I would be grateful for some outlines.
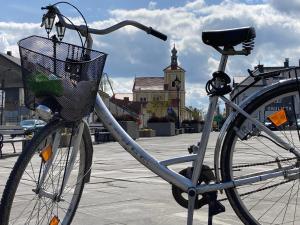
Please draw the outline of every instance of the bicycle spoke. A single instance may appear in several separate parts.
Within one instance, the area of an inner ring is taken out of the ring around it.
[[[291,197],[295,183],[295,181],[294,181],[291,191],[289,197],[286,207],[285,206],[285,211],[283,217],[281,225],[282,223],[283,225],[283,221],[284,222],[287,210],[288,207],[290,203]]]
[[[297,191],[296,202],[294,210],[293,223],[293,225],[295,224],[295,221],[297,209],[298,202],[299,192],[300,183],[298,180],[298,186]]]
[[[269,208],[257,219],[259,220],[268,212],[283,198],[289,191],[290,189],[286,191],[277,201],[273,202],[273,204],[269,207],[271,208]],[[275,219],[279,216],[280,213],[278,213]],[[272,221],[272,222],[273,223],[275,220]]]

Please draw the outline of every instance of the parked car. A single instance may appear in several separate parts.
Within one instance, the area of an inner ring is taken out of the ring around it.
[[[271,130],[277,130],[277,128],[273,123],[269,121],[265,121],[264,125],[270,129]]]
[[[42,120],[34,119],[27,119],[29,120],[24,120],[20,122],[20,126],[24,129],[25,133],[32,133],[45,126],[46,124],[47,123]]]

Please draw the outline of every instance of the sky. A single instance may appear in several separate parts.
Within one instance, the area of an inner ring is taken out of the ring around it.
[[[126,19],[135,20],[165,33],[169,39],[165,42],[132,27],[128,27],[105,36],[94,36],[94,48],[109,54],[106,62],[105,71],[112,79],[115,92],[131,92],[134,78],[138,76],[163,76],[163,69],[170,64],[170,51],[175,43],[178,53],[178,59],[180,66],[186,70],[186,105],[206,109],[208,101],[204,87],[207,80],[211,77],[211,73],[217,69],[220,56],[215,50],[202,42],[201,34],[203,30],[225,29],[237,27],[252,26],[256,29],[255,49],[250,56],[238,56],[230,57],[226,72],[232,77],[247,75],[247,69],[252,68],[259,63],[268,66],[282,66],[285,58],[290,58],[290,65],[298,65],[300,57],[300,22],[299,18],[300,6],[300,0],[193,0],[155,0],[151,1],[141,0],[88,0],[82,1],[68,1],[78,7],[86,18],[89,26],[100,29],[105,28]],[[0,0],[1,5],[0,10],[0,52],[12,51],[14,56],[18,56],[17,42],[22,38],[33,34],[46,36],[45,30],[39,27],[43,13],[40,8],[57,1],[16,0],[10,1]],[[60,8],[62,13],[74,20],[77,25],[82,21],[76,11],[70,7],[61,5]],[[73,31],[67,31],[64,41],[75,43],[79,43],[79,39]]]

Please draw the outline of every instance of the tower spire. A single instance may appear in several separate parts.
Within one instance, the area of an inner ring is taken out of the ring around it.
[[[174,46],[171,52],[172,53],[171,58],[171,68],[172,70],[176,70],[178,65],[177,58],[177,51],[175,47],[175,43],[174,42]]]

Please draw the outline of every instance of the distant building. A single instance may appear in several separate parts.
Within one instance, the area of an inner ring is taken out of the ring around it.
[[[171,64],[163,70],[165,76],[161,77],[156,76],[154,77],[150,76],[144,77],[136,77],[134,81],[133,90],[133,101],[143,103],[142,106],[141,112],[145,118],[145,120],[152,116],[162,117],[167,115],[171,112],[177,116],[178,116],[178,107],[179,109],[179,117],[181,122],[185,119],[191,119],[191,111],[186,108],[185,103],[185,70],[178,65],[177,56],[177,51],[174,45],[171,54]],[[163,106],[163,109],[157,110],[152,110],[152,113],[148,111],[151,104],[159,106]],[[175,82],[174,82],[176,79],[180,81],[180,86],[178,91]]]
[[[22,80],[20,59],[11,55],[13,54],[9,51],[6,53],[0,53],[0,113],[0,124],[2,119],[2,124],[16,124],[24,118],[28,117],[30,115],[30,111],[24,106],[24,93]],[[3,99],[3,105],[1,104]]]
[[[295,78],[295,72],[296,71],[292,70],[287,72],[283,72],[278,76],[273,77],[261,80],[241,94],[237,96],[237,94],[254,81],[254,78],[250,76],[237,76],[233,77],[233,90],[230,94],[230,99],[234,101],[238,105],[246,98],[262,89],[264,87],[285,79],[291,78]],[[282,99],[282,101],[269,105],[264,108],[257,111],[256,118],[260,121],[265,123],[267,116],[273,113],[283,107],[288,110],[291,108],[289,104],[291,103],[290,99]],[[289,59],[285,59],[283,66],[271,67],[265,67],[264,65],[260,65],[255,66],[253,71],[257,71],[257,73],[261,73],[274,71],[290,67],[289,63]],[[296,107],[296,113],[297,118],[300,118],[300,114],[299,107]],[[297,73],[300,79],[300,67],[296,67]],[[230,114],[230,109],[226,106],[227,116],[229,112]],[[296,96],[295,102],[299,102],[299,96]]]

